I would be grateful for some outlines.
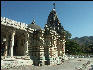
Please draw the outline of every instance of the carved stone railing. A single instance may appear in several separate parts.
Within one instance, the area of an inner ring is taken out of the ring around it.
[[[27,31],[31,33],[33,33],[33,31],[36,31],[34,29],[30,28],[28,28],[28,24],[27,24],[20,22],[15,21],[4,17],[1,17],[1,25],[3,25],[13,27],[17,29],[19,29]]]
[[[4,17],[1,17],[1,24],[3,25],[12,27],[23,30],[27,30],[26,29],[28,25],[24,23],[15,21]]]

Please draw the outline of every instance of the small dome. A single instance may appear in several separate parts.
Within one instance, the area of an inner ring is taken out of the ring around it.
[[[35,20],[33,20],[31,24],[28,24],[28,28],[39,30],[41,30],[41,27],[36,24],[35,25]]]
[[[41,27],[35,24],[28,24],[28,28],[39,30],[41,30]]]

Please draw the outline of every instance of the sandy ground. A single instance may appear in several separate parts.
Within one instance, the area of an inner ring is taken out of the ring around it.
[[[74,58],[76,59],[67,60],[62,64],[61,65],[49,66],[40,66],[42,67],[34,66],[29,66],[31,65],[26,66],[22,66],[18,68],[4,69],[1,70],[80,70],[80,67],[81,68],[82,68],[82,65],[88,63],[86,62],[90,61],[90,65],[89,63],[86,67],[87,68],[81,69],[81,70],[93,70],[93,58]]]

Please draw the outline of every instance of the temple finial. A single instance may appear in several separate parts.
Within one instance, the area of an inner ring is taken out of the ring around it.
[[[55,3],[53,3],[54,7],[55,10]]]
[[[33,22],[35,22],[34,16],[33,18]]]
[[[32,24],[35,24],[35,20],[33,16],[33,19]]]

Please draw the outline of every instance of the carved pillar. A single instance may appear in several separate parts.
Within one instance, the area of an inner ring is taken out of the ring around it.
[[[7,32],[6,37],[5,48],[5,52],[4,56],[7,56],[8,52],[8,34]]]
[[[25,52],[25,56],[28,56],[28,45],[29,33],[25,33],[27,34],[24,36],[26,36],[25,39],[25,49],[26,47]]]
[[[63,46],[64,51],[63,55],[65,55],[65,42]]]
[[[11,37],[11,46],[10,50],[11,48],[10,52],[11,50],[10,56],[12,57],[13,56],[13,52],[14,42],[15,31],[13,31]]]
[[[65,42],[66,42],[64,38],[63,43],[63,55],[65,55]]]

